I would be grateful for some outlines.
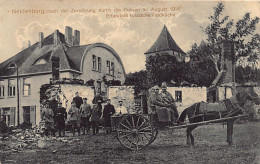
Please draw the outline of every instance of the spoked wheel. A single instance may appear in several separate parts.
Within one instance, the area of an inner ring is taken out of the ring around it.
[[[159,132],[157,128],[154,128],[154,133],[153,138],[151,142],[152,143],[157,137]]]
[[[155,130],[148,119],[141,115],[133,114],[129,115],[125,115],[121,120],[118,125],[117,130],[117,137],[120,143],[125,147],[132,150],[139,150],[144,148],[150,144],[152,143],[155,138],[154,134]]]

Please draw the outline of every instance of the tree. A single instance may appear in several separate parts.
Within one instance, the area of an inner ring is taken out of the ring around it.
[[[137,95],[143,90],[147,90],[149,87],[147,81],[147,71],[143,70],[141,70],[141,71],[133,73],[130,73],[126,75],[125,85],[131,85],[135,86],[135,95]]]
[[[236,42],[235,43],[236,61],[244,62],[245,60],[255,64],[260,57],[256,54],[259,54],[260,50],[260,39],[259,34],[254,34],[255,30],[256,30],[256,26],[259,22],[259,17],[251,18],[250,13],[246,13],[243,17],[236,22],[234,28],[234,20],[229,20],[229,16],[222,17],[223,11],[224,11],[224,7],[223,3],[219,3],[214,9],[214,14],[208,17],[211,23],[203,30],[207,35],[207,39],[210,50],[209,53],[209,57],[214,61],[217,72],[220,72],[218,65],[220,50],[217,44],[226,39]]]
[[[161,85],[161,83],[165,81],[168,82],[172,81],[172,80],[177,83],[179,83],[183,81],[185,66],[184,62],[179,62],[177,61],[175,56],[170,55],[166,53],[162,53],[164,54],[159,54],[153,55],[148,57],[146,61],[146,67],[147,71],[148,85],[150,86],[157,85]]]

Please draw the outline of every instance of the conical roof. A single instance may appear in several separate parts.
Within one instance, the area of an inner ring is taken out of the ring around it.
[[[158,52],[162,51],[171,50],[172,50],[185,54],[182,50],[176,43],[170,34],[166,26],[164,24],[164,26],[159,36],[156,41],[150,49],[146,52],[144,53],[146,54]]]

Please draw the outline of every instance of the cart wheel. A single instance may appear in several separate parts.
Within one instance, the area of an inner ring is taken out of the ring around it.
[[[152,140],[151,143],[157,138],[159,132],[157,128],[154,128],[154,135]]]
[[[141,115],[133,114],[131,115],[125,115],[121,120],[118,125],[117,130],[117,138],[122,145],[127,148],[133,150],[139,150],[144,148],[150,144],[152,143],[155,138],[154,133],[155,130],[148,119]]]

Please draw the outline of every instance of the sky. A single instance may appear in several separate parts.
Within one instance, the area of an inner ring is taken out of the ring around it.
[[[90,1],[82,0],[73,1],[67,0],[11,0],[0,0],[0,63],[13,56],[28,46],[28,40],[32,44],[36,43],[39,39],[39,32],[43,32],[45,37],[51,34],[57,29],[61,32],[65,34],[65,26],[70,26],[75,30],[79,30],[81,39],[80,44],[82,45],[100,42],[104,43],[112,47],[119,55],[125,67],[126,73],[133,72],[145,69],[145,57],[144,53],[153,45],[160,33],[164,25],[166,25],[170,33],[175,41],[184,52],[188,52],[191,48],[192,44],[197,43],[199,44],[202,40],[206,40],[206,36],[202,30],[203,26],[205,28],[209,23],[208,17],[214,13],[213,7],[217,5],[218,1],[159,1],[137,0],[105,0]],[[260,16],[260,3],[257,1],[224,1],[225,9],[223,15],[227,15],[235,21],[243,17],[246,12],[250,12],[252,17]],[[40,11],[37,13],[20,13],[26,10],[35,10]],[[115,17],[111,18],[111,15],[116,16],[127,14],[128,17]],[[140,14],[151,14],[151,17],[140,17]],[[256,33],[260,33],[260,24],[257,25]],[[133,14],[139,14],[139,18]]]

